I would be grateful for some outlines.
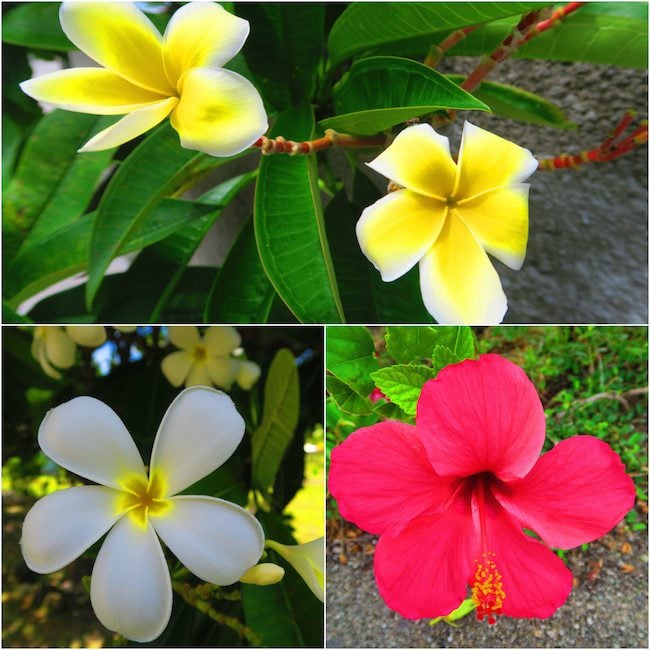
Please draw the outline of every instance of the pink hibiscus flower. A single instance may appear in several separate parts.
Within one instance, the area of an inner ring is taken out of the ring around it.
[[[592,436],[574,436],[540,456],[545,437],[545,414],[534,386],[521,369],[498,355],[486,355],[447,367],[425,384],[418,402],[416,426],[390,420],[357,430],[332,452],[329,486],[343,516],[368,532],[380,535],[375,555],[375,576],[379,591],[388,606],[409,619],[430,618],[447,615],[461,604],[470,586],[478,617],[494,624],[496,615],[530,618],[549,618],[566,600],[572,588],[572,573],[549,547],[570,548],[597,539],[614,527],[634,504],[635,488],[618,455],[604,442]],[[534,531],[542,541],[525,534],[524,528]]]

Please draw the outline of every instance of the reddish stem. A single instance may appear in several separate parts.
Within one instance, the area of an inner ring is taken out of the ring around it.
[[[263,155],[269,155],[275,153],[286,153],[290,155],[308,154],[334,147],[373,147],[385,145],[388,137],[384,134],[368,137],[337,133],[331,129],[327,129],[324,137],[313,140],[299,142],[288,140],[281,136],[274,138],[263,136],[256,141],[252,146],[260,148]]]
[[[423,63],[431,68],[435,68],[444,56],[446,52],[463,39],[470,33],[478,27],[478,25],[474,25],[459,29],[453,32],[439,44],[433,45]]]

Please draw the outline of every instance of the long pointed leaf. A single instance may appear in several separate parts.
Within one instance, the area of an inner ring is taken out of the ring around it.
[[[315,155],[290,157],[282,153],[262,158],[260,165],[255,198],[255,233],[260,257],[265,271],[279,295],[300,321],[337,323],[343,321],[343,313],[325,231],[320,194],[317,184],[317,172]],[[279,116],[271,134],[298,141],[311,139],[314,128],[313,112],[311,107],[287,110]]]

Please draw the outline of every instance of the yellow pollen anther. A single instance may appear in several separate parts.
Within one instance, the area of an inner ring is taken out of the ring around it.
[[[476,605],[477,619],[482,620],[487,615],[489,624],[495,624],[496,616],[502,613],[502,605],[506,596],[503,586],[502,576],[495,563],[495,553],[487,552],[482,554],[482,561],[475,560],[476,568],[472,585],[472,599]]]

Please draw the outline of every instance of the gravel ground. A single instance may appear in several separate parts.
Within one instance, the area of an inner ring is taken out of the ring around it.
[[[341,565],[337,557],[341,547],[340,542],[330,545],[327,566],[327,593],[326,646],[332,648],[418,648],[422,647],[455,648],[520,648],[524,647],[579,648],[648,648],[648,541],[645,531],[631,534],[618,530],[591,544],[586,552],[575,550],[568,552],[565,559],[577,583],[565,605],[552,617],[546,620],[500,618],[494,626],[478,622],[472,614],[460,620],[457,629],[442,622],[432,628],[426,620],[412,622],[389,609],[378,595],[372,569],[372,549],[377,539],[365,534],[348,544],[348,548],[358,543],[361,550],[348,556],[348,565]],[[624,548],[627,541],[631,548]]]

